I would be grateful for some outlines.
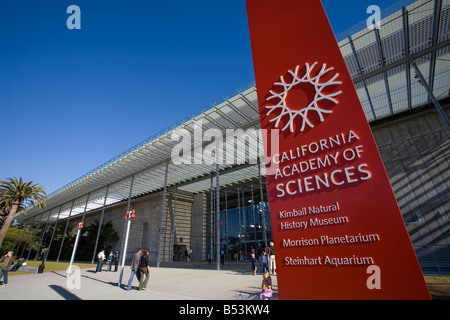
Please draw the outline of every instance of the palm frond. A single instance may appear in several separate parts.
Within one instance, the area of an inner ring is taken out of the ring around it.
[[[43,210],[46,204],[46,194],[42,187],[37,184],[34,184],[33,181],[24,182],[22,177],[16,177],[7,179],[9,181],[0,181],[0,205],[5,206],[3,207],[11,206],[14,204],[18,205],[22,210],[29,206],[37,204],[40,209]]]

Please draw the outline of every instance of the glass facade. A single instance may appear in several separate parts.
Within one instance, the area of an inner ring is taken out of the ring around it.
[[[257,253],[264,249],[270,242],[272,238],[270,215],[270,210],[267,202],[251,204],[246,206],[229,209],[221,210],[220,215],[220,231],[221,239],[220,243],[223,247],[225,251],[226,260],[233,260],[240,259],[249,260],[252,253]]]

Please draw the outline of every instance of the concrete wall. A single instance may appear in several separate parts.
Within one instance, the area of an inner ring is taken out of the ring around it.
[[[131,208],[135,210],[135,217],[131,221],[127,253],[127,261],[129,261],[138,248],[146,249],[150,249],[150,260],[154,262],[157,258],[158,247],[160,232],[162,201],[162,194],[159,194],[132,201]],[[166,201],[163,226],[163,232],[161,238],[162,248],[161,257],[161,261],[171,261],[173,254],[173,245],[183,245],[190,249],[191,243],[191,220],[193,199],[189,197],[178,195],[176,201],[176,209],[175,206],[175,195],[172,193],[168,193]],[[104,215],[103,224],[111,221],[120,238],[118,242],[114,244],[110,244],[114,250],[118,250],[122,251],[122,242],[124,238],[126,229],[126,221],[125,216],[127,207],[127,203],[123,203],[112,208],[107,208]],[[85,217],[85,224],[88,225],[100,220],[101,214],[101,209]]]

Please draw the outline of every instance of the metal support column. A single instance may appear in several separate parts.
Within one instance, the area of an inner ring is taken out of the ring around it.
[[[243,207],[242,214],[242,223],[244,235],[244,260],[247,260],[248,247],[247,246],[247,229],[248,225],[247,221],[248,211],[248,206],[246,206],[245,199],[245,186],[242,186],[242,199],[241,197],[242,203],[242,209]]]
[[[261,173],[261,165],[259,156],[257,160],[258,170],[259,181],[260,193],[260,202],[261,206],[260,209],[260,213],[262,218],[263,230],[263,238],[265,247],[269,246],[268,245],[267,240],[267,231],[266,218],[266,214],[264,202],[263,189]]]
[[[164,217],[166,200],[167,190],[167,186],[168,174],[169,164],[169,160],[166,165],[165,175],[164,184],[163,198],[162,201],[161,218],[159,232],[158,250],[157,261],[157,268],[161,267],[160,266],[161,255],[162,247],[162,238],[164,223]]]
[[[228,238],[228,217],[228,191],[226,187],[225,189],[225,223],[224,221],[225,229],[225,233],[226,253],[226,258],[228,259]]]
[[[170,251],[170,256],[169,258],[170,262],[173,262],[173,255],[174,255],[173,251],[174,245],[176,241],[176,215],[177,203],[178,193],[178,189],[179,188],[175,187],[175,194],[174,201],[172,218],[171,227],[171,239],[170,248],[169,253]]]
[[[55,224],[53,228],[53,230],[49,245],[47,249],[47,250],[44,261],[45,260],[47,260],[48,256],[49,253],[51,248],[52,242],[54,238],[54,236],[59,219],[60,214],[62,209],[62,205],[61,205],[58,212],[57,218]]]
[[[118,283],[118,287],[120,288],[122,283],[123,273],[123,269],[124,271],[126,257],[128,242],[129,232],[131,224],[131,214],[129,213],[131,204],[132,191],[134,182],[134,174],[131,179],[130,189],[129,194],[127,206],[125,235],[122,247],[122,258],[120,274]]]
[[[213,257],[213,232],[214,234],[213,227],[214,227],[213,220],[213,177],[211,177],[210,194],[210,252],[209,257],[212,261]]]
[[[438,113],[439,113],[443,120],[448,130],[450,130],[450,122],[441,106],[431,90],[428,84],[419,69],[415,62],[415,61],[410,58],[410,62],[413,67],[414,68],[416,73],[420,80],[421,85],[424,87],[428,94],[430,98],[433,102]]]
[[[257,244],[258,240],[256,227],[257,225],[256,218],[255,205],[254,196],[254,192],[253,181],[251,181],[251,198],[248,202],[252,204],[253,225],[254,226],[253,228],[254,240],[255,242],[254,244],[255,254],[257,250]]]
[[[41,248],[45,237],[46,231],[50,217],[51,213],[51,209],[49,213],[48,212],[48,217],[42,233],[41,241],[35,256],[34,259],[36,261],[40,250]]]
[[[14,255],[15,256],[17,257],[17,254],[21,246],[22,241],[27,229],[26,222],[26,221],[23,222],[23,226],[22,237],[21,235],[20,240],[15,252]],[[14,248],[16,247],[17,241],[19,237],[20,233],[19,229],[17,233],[17,234],[13,247]]]
[[[65,240],[66,234],[67,236],[67,231],[73,208],[74,202],[76,200],[72,200],[72,202],[68,217],[67,221],[66,222],[65,230],[63,236],[59,251],[56,262],[59,262],[60,257]]]
[[[410,47],[409,24],[409,16],[405,6],[403,6],[402,9],[402,16],[403,32],[404,52],[405,58],[409,57],[410,55]],[[411,74],[410,76],[411,67],[409,62],[406,62],[405,65],[406,86],[407,101],[408,109],[410,110],[412,109],[412,105],[411,82]]]
[[[39,220],[36,225],[36,226],[31,243],[30,250],[28,253],[26,260],[29,260],[31,253],[32,249],[36,236],[37,230],[40,224],[43,217],[43,212],[40,216]]]
[[[69,266],[67,272],[67,277],[69,277],[71,273],[71,269],[73,261],[74,261],[77,249],[79,239],[81,232],[82,227],[83,229],[84,220],[87,209],[87,208],[89,201],[90,193],[88,193],[82,218],[81,222],[77,224],[77,234],[73,249],[71,258]]]
[[[240,193],[240,189],[238,186],[237,190],[238,208],[238,214],[239,232],[239,254],[242,248],[242,229],[241,212],[241,206]],[[240,259],[242,257],[239,257],[239,261]]]
[[[68,269],[67,270],[67,279],[71,274],[71,270],[74,259],[75,259],[76,251],[78,244],[81,231],[83,227],[83,223],[79,223],[76,228],[77,228],[77,233],[74,245],[74,249],[73,249],[71,258]]]
[[[109,186],[107,186],[106,191],[105,197],[102,209],[101,217],[100,218],[98,230],[96,238],[95,246],[94,247],[92,261],[91,263],[94,263],[95,258],[98,245],[99,238],[103,221],[106,204],[107,199],[109,190]]]
[[[27,244],[31,234],[33,225],[34,224],[33,222],[29,228],[30,229],[29,231],[23,247],[21,252],[20,257],[23,257]],[[31,251],[31,248],[30,249]]]
[[[216,254],[217,266],[217,270],[220,270],[220,191],[219,186],[220,188],[219,181],[219,165],[220,164],[216,163]]]

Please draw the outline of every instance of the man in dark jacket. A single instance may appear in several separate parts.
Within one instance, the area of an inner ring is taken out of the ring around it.
[[[149,280],[150,267],[149,266],[149,251],[150,250],[146,249],[143,254],[140,258],[139,262],[140,270],[140,281],[139,290],[147,290],[146,286]]]
[[[114,258],[113,258],[115,266],[115,268],[114,272],[117,272],[118,268],[119,261],[120,257],[120,253],[119,250],[116,250],[114,254]]]
[[[14,257],[12,256],[13,252],[11,251],[10,250],[7,254],[0,259],[0,263],[4,263],[1,265],[0,276],[0,280],[3,276],[4,277],[4,281],[2,285],[2,286],[6,286],[8,282],[8,271],[10,267],[13,263],[14,261]]]

